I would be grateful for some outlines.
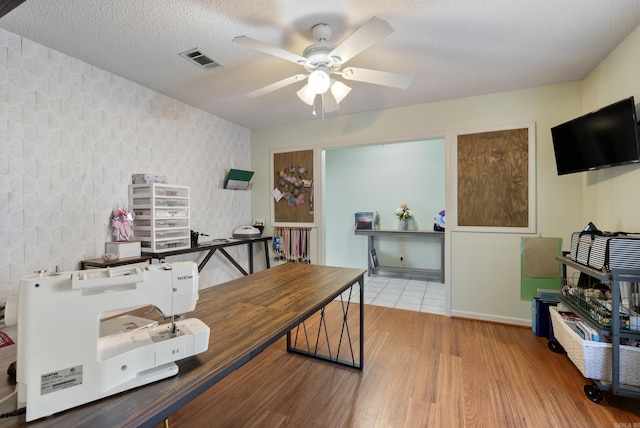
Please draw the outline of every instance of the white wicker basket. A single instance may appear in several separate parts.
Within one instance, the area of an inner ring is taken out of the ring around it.
[[[550,307],[550,312],[554,336],[566,351],[568,356],[585,378],[612,382],[612,345],[608,343],[596,342],[582,339],[569,323],[565,322],[555,307]],[[620,350],[620,383],[625,385],[640,386],[640,348],[621,345]]]

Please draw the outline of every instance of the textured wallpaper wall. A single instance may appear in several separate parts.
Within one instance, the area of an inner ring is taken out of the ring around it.
[[[80,260],[102,256],[105,242],[111,240],[110,212],[118,204],[127,204],[131,173],[149,173],[167,175],[169,183],[191,186],[191,224],[193,229],[218,237],[228,237],[234,228],[250,223],[251,191],[234,191],[221,189],[225,174],[229,168],[250,169],[250,131],[90,65],[0,29],[0,298],[16,293],[20,278],[39,269],[76,270]],[[205,287],[240,276],[238,272],[227,262],[215,256],[200,275],[200,286]],[[231,251],[246,265],[246,250],[234,246]],[[181,259],[194,260],[197,256],[189,255]]]

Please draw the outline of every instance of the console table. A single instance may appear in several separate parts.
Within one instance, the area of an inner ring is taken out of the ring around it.
[[[355,229],[355,235],[362,235],[368,237],[368,276],[375,275],[383,272],[387,272],[393,275],[403,276],[406,275],[423,277],[427,279],[432,279],[444,284],[444,232],[426,231],[381,230]],[[439,270],[378,265],[371,255],[375,253],[375,239],[384,236],[398,238],[408,238],[428,240],[434,240],[440,243],[440,268]]]
[[[147,252],[143,250],[143,254],[150,256],[155,259],[161,260],[167,257],[181,254],[208,251],[208,253],[200,263],[198,267],[198,272],[202,271],[204,267],[217,250],[230,261],[242,274],[246,276],[253,273],[253,243],[263,242],[264,246],[266,267],[270,268],[268,241],[272,239],[271,236],[264,237],[237,239],[218,239],[200,243],[196,246],[182,249],[158,252]],[[249,273],[224,249],[227,247],[237,246],[240,245],[247,245],[248,249],[249,265]]]

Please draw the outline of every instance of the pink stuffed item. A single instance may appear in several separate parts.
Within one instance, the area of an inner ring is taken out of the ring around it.
[[[133,237],[133,231],[132,227],[134,214],[122,208],[118,208],[112,212],[111,220],[113,229],[113,235],[116,241],[130,241]]]

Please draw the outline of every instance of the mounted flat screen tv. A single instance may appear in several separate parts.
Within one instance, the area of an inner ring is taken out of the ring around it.
[[[634,98],[630,97],[552,128],[551,131],[557,167],[558,175],[574,173],[639,162],[640,158],[640,138]]]

